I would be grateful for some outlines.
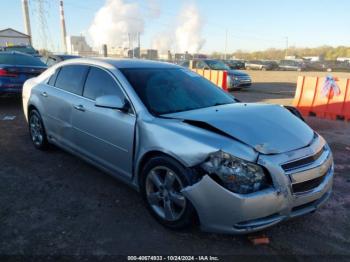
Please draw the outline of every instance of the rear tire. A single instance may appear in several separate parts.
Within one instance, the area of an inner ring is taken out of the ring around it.
[[[181,229],[189,226],[193,223],[195,216],[195,211],[189,200],[185,198],[181,192],[182,189],[192,184],[192,172],[170,157],[164,156],[160,156],[150,159],[143,169],[141,175],[141,192],[147,207],[150,212],[155,218],[161,224],[172,229]]]
[[[32,141],[34,146],[38,149],[41,150],[45,150],[47,149],[49,145],[46,134],[44,125],[41,117],[39,112],[35,109],[34,109],[29,112],[29,114],[28,123],[30,135]]]

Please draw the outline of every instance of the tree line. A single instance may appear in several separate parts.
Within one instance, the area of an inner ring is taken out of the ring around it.
[[[322,47],[310,48],[303,48],[291,47],[287,50],[283,49],[270,48],[266,50],[260,51],[249,52],[241,50],[237,50],[237,51],[233,53],[228,55],[227,57],[234,57],[238,59],[251,60],[260,59],[277,60],[284,59],[286,55],[291,56],[295,56],[299,58],[310,56],[318,56],[322,57],[327,60],[335,60],[339,57],[350,57],[350,47],[344,46],[333,47],[329,46],[320,46]],[[213,58],[221,59],[225,56],[223,53],[215,52],[212,55]]]

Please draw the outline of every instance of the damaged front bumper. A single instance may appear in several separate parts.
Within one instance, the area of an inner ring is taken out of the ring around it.
[[[269,188],[250,194],[237,194],[230,191],[217,183],[208,175],[203,176],[201,180],[195,184],[186,188],[181,192],[191,201],[197,212],[200,220],[201,226],[204,231],[234,234],[241,234],[258,231],[276,224],[284,220],[306,214],[314,211],[328,199],[331,193],[332,189],[334,169],[333,160],[330,150],[325,150],[314,159],[310,163],[286,172],[282,167],[285,162],[293,155],[294,157],[305,156],[307,152],[323,150],[324,146],[323,141],[317,141],[310,148],[306,148],[285,155],[267,156],[262,157],[260,161],[269,171],[272,177],[273,185]]]

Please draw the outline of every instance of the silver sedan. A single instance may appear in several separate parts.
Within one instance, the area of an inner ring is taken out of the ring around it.
[[[332,191],[333,171],[333,160],[331,151],[325,140],[300,119],[296,113],[278,105],[242,103],[207,80],[184,68],[171,64],[138,60],[76,59],[57,64],[39,76],[26,82],[23,89],[23,107],[34,146],[40,150],[54,144],[82,158],[140,191],[151,214],[161,223],[172,228],[182,228],[190,225],[198,218],[202,230],[235,234],[257,231],[287,219],[313,212],[328,199]]]

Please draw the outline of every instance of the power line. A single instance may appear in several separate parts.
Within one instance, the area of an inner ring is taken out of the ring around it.
[[[37,27],[38,28],[37,33],[38,31],[38,41],[43,49],[49,49],[47,48],[53,49],[54,46],[52,41],[50,29],[48,25],[47,20],[49,16],[49,14],[48,10],[50,10],[50,1],[48,0],[33,0],[31,1],[32,7],[32,11],[31,9],[32,16],[36,18],[37,22],[36,28]]]

